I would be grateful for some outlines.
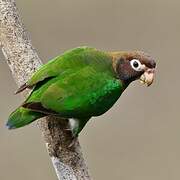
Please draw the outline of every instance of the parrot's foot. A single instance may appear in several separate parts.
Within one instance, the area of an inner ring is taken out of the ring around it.
[[[77,137],[78,136],[78,132],[73,129],[69,128],[67,128],[63,130],[71,134],[73,139]]]
[[[85,119],[69,119],[69,128],[65,129],[68,131],[71,131],[72,135],[72,139],[70,145],[69,143],[69,147],[71,147],[75,145],[76,142],[77,144],[77,138],[79,134],[83,128],[85,124],[86,124],[89,119],[89,118]]]
[[[73,137],[69,145],[68,144],[68,148],[70,148],[74,146],[77,142],[77,138],[79,137]]]
[[[68,148],[70,148],[74,146],[76,144],[78,135],[77,132],[73,131],[73,129],[71,128],[65,128],[64,131],[65,131],[69,134],[70,132],[71,136],[71,140],[68,146]]]

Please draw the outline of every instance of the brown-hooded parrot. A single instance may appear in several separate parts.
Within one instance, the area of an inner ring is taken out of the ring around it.
[[[88,47],[79,47],[68,51],[53,59],[43,66],[36,72],[33,75],[25,84],[18,89],[17,93],[29,88],[33,90],[23,104],[10,114],[7,124],[7,128],[12,129],[22,127],[42,117],[50,115],[55,115],[64,118],[72,118],[74,121],[69,121],[73,136],[77,137],[80,132],[91,117],[100,116],[110,109],[130,83],[135,80],[140,79],[140,81],[148,86],[152,84],[156,65],[155,60],[149,55],[141,51],[127,51],[107,52]]]

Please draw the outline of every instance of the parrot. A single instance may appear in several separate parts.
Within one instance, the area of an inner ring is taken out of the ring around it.
[[[156,62],[150,55],[142,51],[137,50],[129,51],[102,51],[92,47],[82,46],[67,51],[51,60],[47,63],[43,65],[33,74],[31,78],[16,91],[16,94],[21,92],[26,89],[31,89],[31,92],[25,101],[15,111],[10,114],[6,125],[8,129],[14,129],[22,127],[29,124],[38,119],[46,116],[53,115],[61,117],[63,119],[68,121],[73,137],[77,137],[89,120],[93,117],[99,116],[103,114],[111,108],[131,82],[139,79],[142,84],[149,86],[153,83],[155,72]]]

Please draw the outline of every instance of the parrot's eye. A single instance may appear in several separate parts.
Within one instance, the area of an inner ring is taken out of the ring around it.
[[[138,59],[132,59],[130,62],[132,68],[137,71],[141,71],[142,69],[142,67],[141,69],[142,65]]]

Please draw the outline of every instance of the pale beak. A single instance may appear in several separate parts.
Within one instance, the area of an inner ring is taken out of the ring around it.
[[[152,69],[148,68],[150,69],[146,69],[144,73],[141,75],[140,80],[141,83],[147,85],[145,86],[150,86],[153,82],[155,73],[155,69],[153,67]]]

